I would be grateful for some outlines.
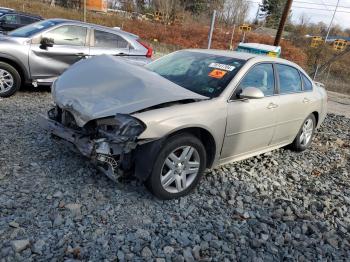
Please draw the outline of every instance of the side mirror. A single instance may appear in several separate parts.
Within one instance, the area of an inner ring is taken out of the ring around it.
[[[49,38],[43,37],[40,42],[40,48],[43,49],[47,49],[47,47],[52,47],[54,43],[54,40],[51,38]]]
[[[255,87],[248,87],[244,89],[243,89],[242,93],[238,96],[241,98],[252,99],[259,99],[264,97],[264,93],[259,89]]]

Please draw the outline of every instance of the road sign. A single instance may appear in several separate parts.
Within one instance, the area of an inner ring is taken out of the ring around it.
[[[239,26],[239,31],[242,32],[247,32],[251,31],[251,26],[247,24],[242,24],[244,25]]]

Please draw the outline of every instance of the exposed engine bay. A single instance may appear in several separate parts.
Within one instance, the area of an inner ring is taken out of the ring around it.
[[[40,121],[41,126],[48,130],[55,138],[69,142],[75,150],[79,151],[83,155],[89,158],[104,173],[111,179],[115,181],[132,168],[132,152],[138,144],[137,138],[146,128],[145,124],[139,120],[129,115],[123,114],[117,114],[113,117],[104,118],[91,121],[82,127],[77,125],[72,114],[68,111],[60,108],[57,106],[48,111],[48,117],[41,116]]]

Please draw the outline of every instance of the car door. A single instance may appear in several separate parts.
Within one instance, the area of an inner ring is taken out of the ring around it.
[[[20,27],[20,25],[19,18],[17,14],[6,14],[0,18],[0,23],[2,30],[7,31],[11,31]]]
[[[33,39],[32,40],[29,57],[30,70],[33,78],[36,79],[40,79],[56,77],[63,73],[69,66],[89,55],[89,47],[87,43],[89,27],[74,25],[62,25],[48,31]],[[45,38],[49,39],[53,42],[53,46],[43,46],[40,41]]]
[[[279,106],[277,112],[277,122],[276,131],[273,140],[273,144],[277,144],[291,142],[296,136],[303,122],[309,113],[308,106],[308,99],[303,91],[303,85],[299,70],[292,66],[283,64],[275,64],[277,78],[279,83]]]
[[[90,54],[92,56],[105,54],[117,56],[127,56],[129,55],[130,43],[120,35],[116,33],[107,32],[102,30],[94,29],[93,31],[93,35],[91,43]]]
[[[278,106],[278,96],[275,95],[276,90],[275,85],[276,84],[273,67],[272,63],[262,63],[252,67],[242,79],[233,96],[228,104],[227,122],[225,138],[221,156],[225,162],[225,159],[235,158],[264,149],[270,145],[274,133],[276,121],[276,109]],[[259,89],[264,93],[264,97],[259,99],[239,99],[239,92],[248,87],[254,87]]]

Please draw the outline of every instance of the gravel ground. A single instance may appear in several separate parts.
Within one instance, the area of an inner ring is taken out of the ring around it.
[[[282,149],[207,172],[198,189],[192,194],[179,200],[165,201],[156,200],[136,179],[116,185],[96,171],[85,159],[55,144],[36,124],[37,113],[45,112],[51,102],[48,91],[36,92],[26,90],[8,99],[0,99],[0,261],[72,261],[77,260],[104,261],[197,261],[264,261],[287,260],[309,261],[350,260],[350,169],[349,165],[350,145],[350,119],[330,114],[318,132],[310,149],[301,154]]]

